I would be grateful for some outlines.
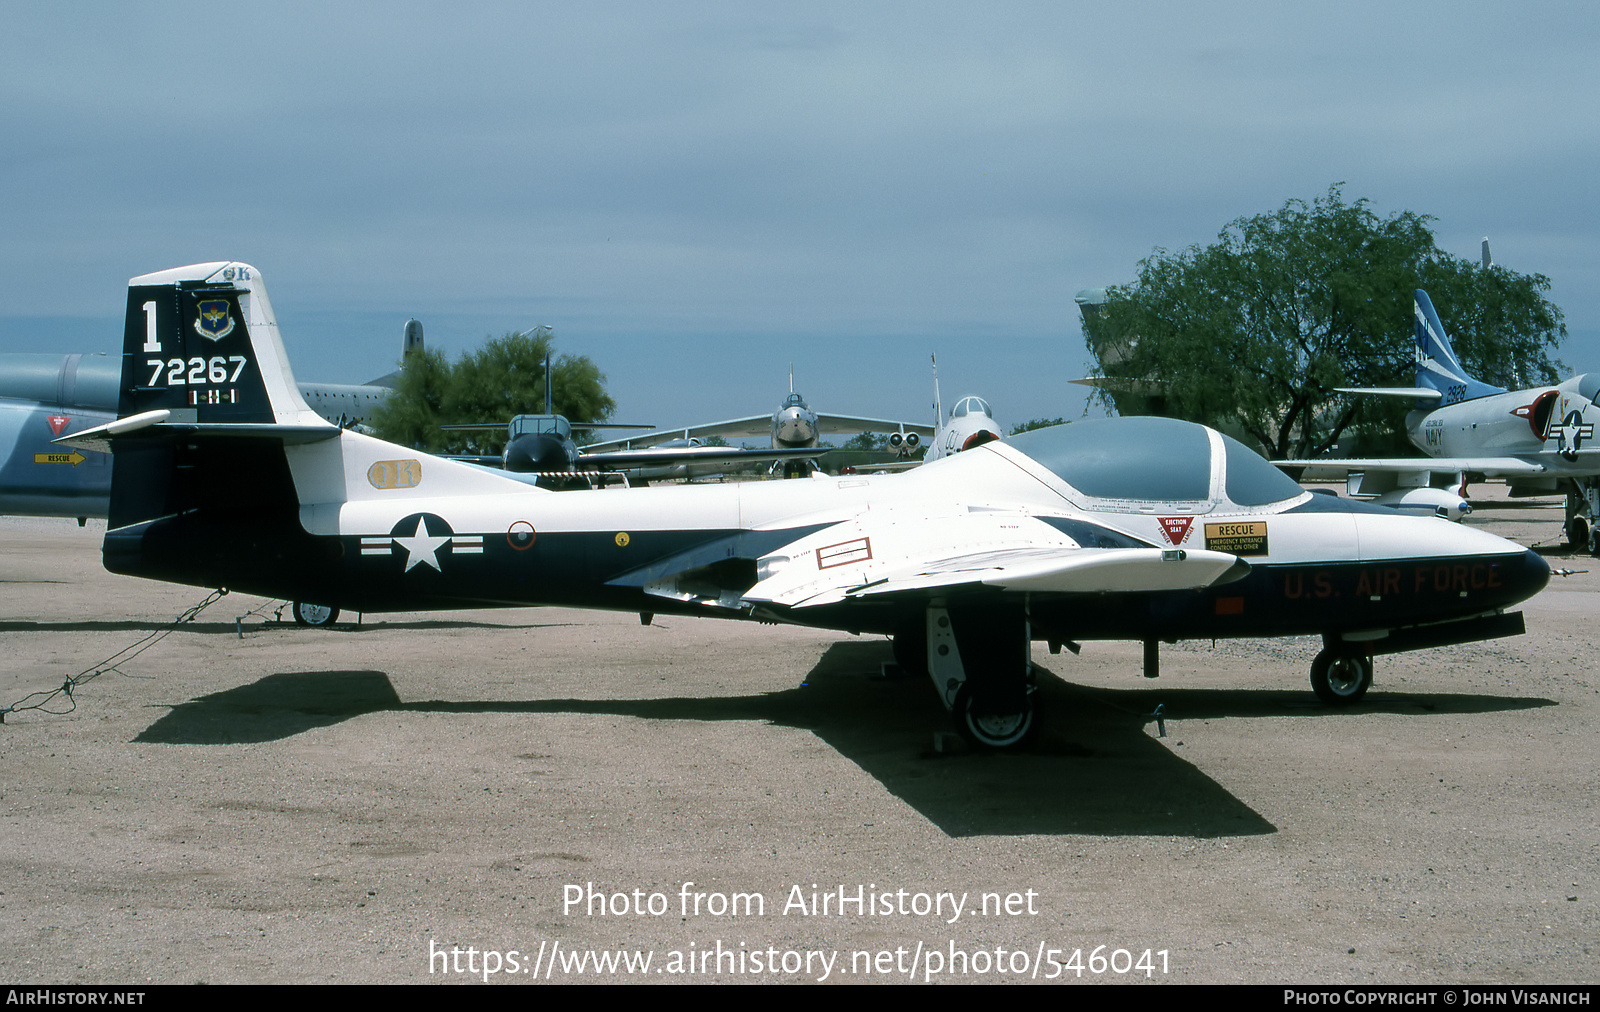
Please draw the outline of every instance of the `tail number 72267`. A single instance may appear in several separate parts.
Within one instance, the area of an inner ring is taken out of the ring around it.
[[[196,356],[188,359],[176,358],[168,360],[148,359],[145,365],[153,370],[148,385],[154,387],[162,384],[162,371],[166,372],[165,384],[171,386],[187,385],[194,386],[232,384],[236,382],[247,361],[243,355],[205,357]]]

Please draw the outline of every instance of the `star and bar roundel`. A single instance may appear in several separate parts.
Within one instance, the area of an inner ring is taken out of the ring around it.
[[[442,517],[429,513],[418,513],[406,517],[396,523],[388,536],[362,536],[360,542],[361,556],[387,556],[403,560],[403,573],[430,568],[437,572],[443,572],[443,564],[454,556],[483,555],[483,535],[457,535]]]

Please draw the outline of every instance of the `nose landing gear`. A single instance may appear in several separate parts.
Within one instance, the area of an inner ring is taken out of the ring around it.
[[[1311,667],[1310,678],[1313,691],[1324,702],[1333,706],[1347,706],[1360,700],[1371,686],[1373,675],[1373,663],[1371,657],[1325,649],[1316,656]]]

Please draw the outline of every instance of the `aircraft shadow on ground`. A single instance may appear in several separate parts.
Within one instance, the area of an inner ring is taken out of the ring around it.
[[[1321,720],[1377,712],[1403,715],[1488,713],[1555,705],[1551,700],[1454,694],[1373,694],[1348,711],[1319,707],[1307,690],[1097,689],[1071,685],[1041,667],[1038,687],[1044,725],[1031,748],[1016,754],[977,754],[959,744],[941,755],[933,747],[935,733],[952,726],[925,678],[876,678],[890,652],[884,640],[833,644],[798,686],[755,696],[625,700],[401,701],[384,672],[326,671],[279,674],[178,705],[136,737],[138,743],[203,744],[271,742],[369,713],[384,712],[605,714],[650,720],[757,721],[810,730],[951,837],[1024,834],[1240,836],[1275,832],[1277,828],[1175,752],[1186,720],[1291,716]],[[1159,703],[1173,738],[1158,740],[1153,712]]]
[[[322,635],[358,634],[365,632],[408,630],[424,631],[465,629],[476,630],[534,629],[568,627],[578,624],[568,622],[513,624],[480,621],[427,619],[412,621],[377,620],[361,624],[341,622],[317,632]],[[127,620],[80,620],[57,622],[19,621],[0,621],[0,633],[30,632],[51,633],[74,632],[156,632],[174,625],[171,621]],[[175,630],[189,633],[239,635],[240,626],[232,620],[182,623]],[[247,620],[242,631],[247,636],[301,628],[291,620],[271,621]]]

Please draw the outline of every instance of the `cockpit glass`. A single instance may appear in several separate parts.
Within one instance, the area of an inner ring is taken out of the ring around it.
[[[1227,498],[1240,506],[1258,506],[1294,498],[1305,492],[1298,483],[1257,453],[1230,437],[1223,436],[1226,463],[1225,486]]]
[[[1578,390],[1580,395],[1588,399],[1593,403],[1600,394],[1600,373],[1587,373],[1579,377]]]
[[[1153,416],[1112,419],[1092,419],[1027,432],[1011,438],[1010,443],[1085,495],[1103,499],[1196,501],[1210,499],[1210,443],[1206,428]]]
[[[992,412],[985,401],[977,397],[966,397],[959,401],[951,413],[951,418],[960,418],[965,417],[970,413],[977,413],[987,416],[992,416]]]
[[[789,394],[784,403],[784,407],[799,407],[804,406],[804,402],[802,396],[796,393]]]
[[[514,417],[509,427],[512,438],[527,434],[553,434],[563,438],[570,438],[571,429],[570,424],[562,415],[520,415]]]
[[[1113,419],[1092,419],[1023,433],[1011,438],[1008,444],[1029,456],[1086,496],[1110,500],[1165,502],[1197,502],[1211,499],[1211,441],[1208,429],[1195,424],[1157,417],[1129,417]],[[1225,455],[1225,495],[1238,505],[1253,506],[1295,498],[1303,493],[1299,486],[1267,461],[1235,440],[1222,436]]]

